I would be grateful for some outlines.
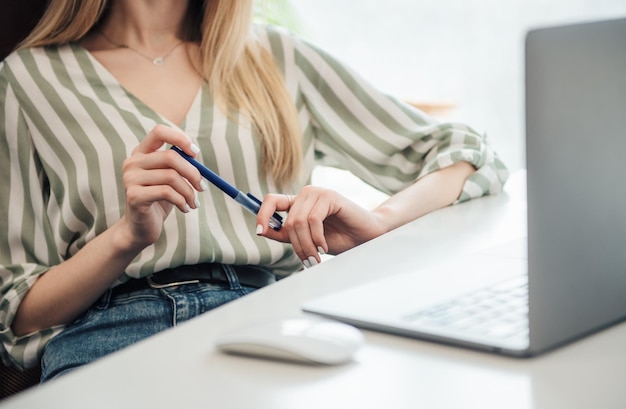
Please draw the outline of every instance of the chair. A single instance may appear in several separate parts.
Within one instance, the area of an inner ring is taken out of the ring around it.
[[[22,0],[20,1],[4,1],[0,2],[0,25],[1,29],[0,40],[0,61],[4,59],[15,47],[32,29],[40,18],[47,5],[47,0]],[[0,363],[0,400],[19,392],[38,383],[41,371],[39,367],[23,371],[13,368],[7,367]]]
[[[41,369],[37,367],[23,371],[0,364],[0,403],[1,400],[20,392],[39,383],[41,373]]]
[[[0,27],[2,27],[0,37],[0,61],[4,59],[15,47],[18,43],[24,39],[40,19],[47,5],[47,0],[22,0],[18,1],[4,1],[0,2]]]

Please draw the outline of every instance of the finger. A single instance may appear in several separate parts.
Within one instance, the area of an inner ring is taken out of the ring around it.
[[[312,266],[311,262],[302,250],[302,246],[296,233],[292,228],[286,227],[283,223],[283,228],[277,231],[268,226],[268,221],[274,211],[289,211],[294,202],[294,196],[283,194],[269,194],[264,197],[262,205],[257,215],[257,235],[263,236],[275,240],[285,243],[291,243],[295,253],[307,268]],[[317,265],[316,259],[311,260]]]
[[[287,212],[291,207],[294,202],[295,198],[295,196],[294,195],[284,194],[283,195],[287,200],[288,204],[287,205]]]
[[[195,158],[200,149],[192,143],[191,139],[180,130],[165,125],[159,124],[154,127],[146,136],[135,149],[132,153],[150,153],[161,149],[166,144],[178,146],[180,148],[186,153]]]
[[[162,183],[179,183],[183,180],[190,183],[198,191],[203,191],[208,188],[208,184],[202,178],[198,170],[175,152],[169,150],[167,151],[159,151],[148,154],[141,154],[135,153],[125,160],[123,166],[124,177],[129,179],[124,183],[133,183],[133,176],[140,175],[144,172],[149,172],[155,170],[173,170],[178,173],[177,180],[174,180],[176,175],[169,174],[169,179]],[[162,184],[157,180],[145,181],[142,184]],[[138,183],[138,179],[134,183]]]
[[[265,197],[257,218],[257,234],[283,242],[290,242],[296,254],[307,268],[321,262],[320,253],[325,255],[327,247],[323,229],[324,211],[328,206],[316,206],[317,198],[315,191],[306,190],[298,196],[283,194],[270,194]],[[286,211],[290,212],[282,229],[277,232],[269,227],[267,221],[274,211]],[[316,220],[309,222],[309,217]]]
[[[289,238],[286,230],[281,228],[277,231],[270,227],[269,226],[269,221],[275,212],[279,211],[288,211],[290,204],[290,196],[283,194],[269,194],[264,197],[256,219],[257,227],[257,235],[259,235],[283,242],[288,242]]]
[[[326,241],[324,222],[329,213],[329,208],[327,205],[323,204],[318,201],[312,210],[308,218],[312,244],[315,248],[308,249],[307,252],[311,252],[316,258],[318,262],[322,261],[319,255],[323,255],[327,253],[328,245]]]
[[[133,151],[131,157],[140,154],[148,154],[155,153],[161,150],[165,144],[176,145],[192,157],[196,157],[200,150],[198,146],[192,143],[191,139],[180,130],[165,125],[159,124],[154,127]],[[168,166],[178,169],[184,177],[190,181],[199,192],[208,189],[208,185],[202,178],[199,172],[193,166],[189,164],[178,155],[172,153],[167,153],[166,159]],[[161,161],[163,157],[150,156],[154,164],[148,163],[147,168],[156,168],[165,166],[160,162],[154,163],[155,160]]]
[[[147,208],[156,202],[165,201],[175,206],[181,211],[185,213],[189,212],[191,208],[185,197],[176,192],[171,186],[165,185],[156,185],[148,186],[132,185],[126,192],[128,205],[135,209]]]
[[[292,207],[287,227],[288,231],[293,232],[290,236],[294,249],[306,267],[315,265],[321,262],[320,253],[325,254],[327,247],[324,231],[324,221],[329,213],[331,196],[330,198],[325,189],[311,188],[305,188],[298,196]]]
[[[125,177],[125,186],[140,186],[144,187],[155,186],[168,186],[180,196],[182,196],[190,208],[199,208],[199,203],[195,191],[186,178],[183,178],[175,169],[157,169],[146,171],[128,173]],[[167,200],[166,196],[158,200]]]
[[[319,217],[324,213],[319,211],[320,207],[315,204],[312,208],[306,207],[302,207],[303,217],[299,217],[292,221],[287,227],[290,232],[290,236],[292,244],[296,253],[302,261],[305,266],[309,267],[318,264],[321,260],[318,253],[316,238],[323,237],[323,222],[324,216]]]
[[[194,187],[198,191],[203,191],[208,190],[209,186],[205,179],[203,178],[198,169],[182,157],[176,152],[172,150],[168,150],[159,154],[165,155],[163,160],[167,167],[168,168],[174,169]]]

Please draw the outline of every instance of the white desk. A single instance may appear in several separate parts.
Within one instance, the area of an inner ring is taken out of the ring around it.
[[[299,306],[303,300],[388,274],[437,262],[454,244],[459,252],[521,235],[525,227],[525,198],[522,178],[511,179],[505,194],[484,198],[439,211],[310,269],[77,371],[63,378],[33,389],[1,404],[5,408],[210,408],[422,408],[626,408],[626,324],[621,324],[542,356],[531,359],[515,359],[384,334],[365,331],[367,343],[358,353],[353,363],[337,367],[317,367],[224,355],[213,350],[212,339],[223,331],[269,317],[301,315]],[[425,283],[432,284],[443,279],[425,276]]]

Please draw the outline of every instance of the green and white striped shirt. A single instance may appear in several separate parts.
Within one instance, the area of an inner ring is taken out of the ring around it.
[[[58,327],[16,338],[10,327],[21,300],[39,275],[72,256],[89,241],[120,219],[125,208],[121,163],[156,124],[175,126],[128,92],[90,53],[76,43],[62,46],[20,50],[0,64],[0,283],[0,353],[4,361],[23,367],[36,365],[46,341],[63,329]],[[297,193],[309,180],[316,164],[337,166],[350,171],[375,188],[393,195],[424,175],[458,161],[469,161],[479,169],[465,184],[460,201],[500,191],[508,172],[481,135],[461,124],[440,122],[376,90],[329,55],[281,30],[273,28],[259,28],[259,40],[271,50],[283,72],[288,89],[298,109],[303,134],[304,160],[302,179],[289,188],[289,193]],[[201,208],[186,214],[174,210],[166,220],[162,235],[155,244],[145,249],[131,264],[119,281],[145,276],[168,267],[205,262],[264,265],[282,276],[302,268],[290,246],[256,236],[254,217],[214,187],[198,196]],[[261,176],[261,151],[258,139],[243,115],[227,117],[217,108],[206,85],[199,91],[181,128],[201,149],[200,160],[240,189],[260,197],[279,190],[270,176]]]

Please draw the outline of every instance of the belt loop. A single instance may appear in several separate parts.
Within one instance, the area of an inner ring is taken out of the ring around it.
[[[242,288],[236,271],[235,266],[230,265],[226,264],[216,264],[212,267],[218,269],[222,268],[228,279],[231,290],[238,290]]]
[[[107,289],[103,294],[96,302],[93,306],[95,309],[99,310],[103,310],[108,309],[110,302],[113,297],[112,289]]]

